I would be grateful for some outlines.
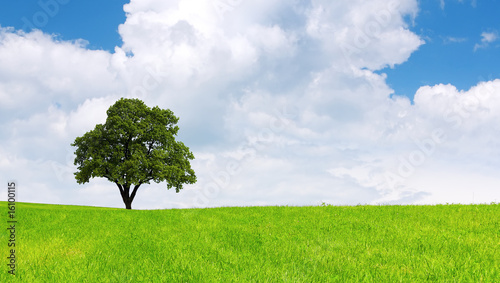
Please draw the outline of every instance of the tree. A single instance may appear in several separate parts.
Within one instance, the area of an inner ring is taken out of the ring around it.
[[[167,189],[175,187],[177,193],[183,188],[183,184],[192,184],[196,182],[195,172],[191,168],[190,161],[195,157],[183,143],[174,139],[179,129],[177,125],[178,119],[171,110],[165,110],[158,107],[149,108],[140,99],[128,99],[122,98],[107,110],[107,118],[105,124],[97,124],[95,129],[88,132],[81,137],[77,137],[71,145],[77,147],[75,152],[76,156],[74,163],[77,167],[78,171],[74,173],[78,184],[89,182],[90,178],[103,177],[117,185],[126,208],[131,210],[131,205],[139,188],[143,184],[149,184],[151,180],[157,183],[167,181]]]

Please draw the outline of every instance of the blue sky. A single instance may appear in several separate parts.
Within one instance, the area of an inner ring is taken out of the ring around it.
[[[47,33],[59,35],[61,39],[65,40],[86,39],[89,43],[89,48],[96,49],[102,49],[113,51],[115,46],[121,46],[121,38],[118,32],[118,25],[125,22],[125,14],[123,11],[123,5],[128,1],[121,0],[99,1],[95,0],[83,1],[3,1],[0,5],[0,25],[4,27],[10,26],[28,31],[33,27],[37,28]],[[46,3],[44,6],[39,3]]]
[[[466,90],[479,82],[500,77],[500,70],[497,65],[500,60],[500,42],[496,42],[484,48],[474,50],[475,45],[481,41],[481,32],[500,32],[500,22],[498,18],[500,7],[500,1],[478,1],[474,4],[469,1],[447,1],[443,9],[438,1],[419,1],[419,13],[411,30],[422,37],[427,42],[419,50],[412,54],[410,60],[393,69],[382,70],[388,74],[388,83],[395,89],[397,94],[403,94],[412,97],[418,88],[423,85],[431,85],[441,83],[450,83],[461,89]]]
[[[80,186],[75,182],[74,149],[70,145],[73,140],[106,120],[106,110],[121,97],[140,98],[148,105],[171,109],[179,118],[179,139],[189,146],[196,158],[191,162],[199,181],[177,194],[167,190],[164,183],[140,187],[133,208],[174,208],[255,205],[386,204],[485,203],[500,201],[500,44],[499,1],[435,0],[431,1],[403,0],[304,1],[272,0],[239,1],[227,0],[122,0],[95,1],[42,0],[38,1],[1,1],[0,9],[0,183],[16,180],[20,185],[22,201],[32,202],[123,207],[116,185],[100,178]],[[371,28],[375,30],[362,42],[360,35]],[[6,187],[0,187],[0,199],[5,199]]]

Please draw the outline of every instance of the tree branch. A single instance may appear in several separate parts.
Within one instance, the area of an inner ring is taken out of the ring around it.
[[[126,198],[124,190],[122,185],[116,182],[115,182],[118,187],[120,191],[120,193],[122,197],[123,200],[125,201]]]
[[[114,179],[113,179],[110,174],[109,170],[106,167],[105,169],[105,174],[102,176],[104,177],[108,179],[108,180],[113,182],[116,183],[119,181]]]
[[[136,193],[138,189],[141,185],[143,183],[139,183],[137,186],[136,184],[133,190],[131,195],[130,196],[130,201],[132,202],[135,197]]]
[[[150,154],[153,148],[154,142],[153,140],[149,145],[148,149],[147,156],[150,156]]]

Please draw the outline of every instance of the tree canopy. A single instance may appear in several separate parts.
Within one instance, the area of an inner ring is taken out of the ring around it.
[[[79,184],[87,183],[93,177],[104,177],[118,186],[121,195],[127,209],[131,209],[131,204],[141,184],[148,184],[152,181],[158,183],[166,181],[168,189],[175,188],[177,193],[183,188],[183,184],[192,184],[196,182],[195,172],[191,167],[189,160],[194,159],[194,155],[190,152],[189,148],[175,138],[179,129],[177,125],[178,119],[171,110],[156,107],[150,108],[138,99],[128,99],[122,98],[107,110],[107,118],[105,124],[99,124],[81,137],[77,137],[71,145],[77,147],[75,152],[76,156],[74,163],[78,170],[74,175]]]

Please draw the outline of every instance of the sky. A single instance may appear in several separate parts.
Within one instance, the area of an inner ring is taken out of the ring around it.
[[[7,183],[14,180],[18,186],[18,201],[57,204],[124,207],[116,185],[100,177],[80,186],[75,180],[74,149],[70,145],[77,137],[105,122],[107,109],[120,97],[139,98],[148,105],[171,109],[180,119],[178,139],[186,144],[196,156],[192,163],[199,182],[187,186],[179,193],[167,189],[166,183],[142,185],[131,207],[142,209],[277,205],[314,205],[488,203],[500,201],[500,71],[500,23],[497,15],[500,5],[499,1],[463,0],[340,1],[230,0],[164,0],[98,1],[44,0],[26,3],[19,1],[3,1],[0,5],[0,180],[0,200],[7,200]]]

